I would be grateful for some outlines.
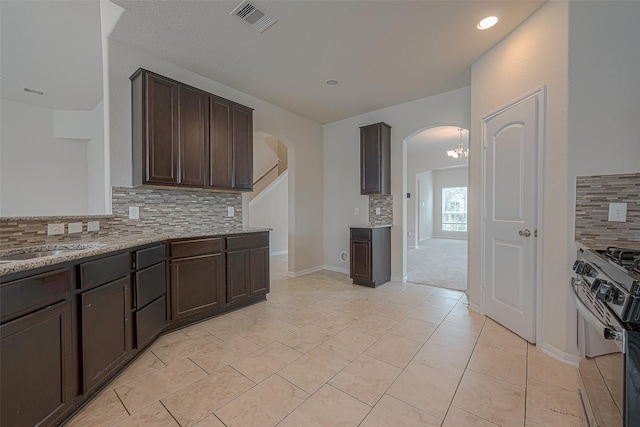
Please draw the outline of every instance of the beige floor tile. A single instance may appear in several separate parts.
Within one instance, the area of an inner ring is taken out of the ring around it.
[[[361,298],[361,300],[375,302],[373,303],[383,304],[389,302],[389,300],[393,298],[393,295],[381,292],[375,292],[367,294]]]
[[[384,394],[388,388],[396,379],[402,370],[388,364],[364,355],[361,355],[344,369],[328,383],[368,405],[373,406]]]
[[[416,308],[409,313],[407,317],[432,323],[437,325],[441,323],[447,316],[449,314],[449,310],[445,309],[441,309],[428,306],[421,305]]]
[[[371,314],[364,317],[349,327],[349,329],[376,337],[380,337],[390,330],[394,326],[398,323],[398,321],[388,318]]]
[[[378,402],[359,427],[408,427],[435,426],[439,427],[441,424],[441,420],[429,414],[403,402],[387,394],[385,394]]]
[[[433,338],[448,342],[472,349],[473,349],[480,334],[480,330],[474,328],[470,326],[449,322],[445,320],[439,325],[437,330],[433,334]]]
[[[432,415],[442,420],[443,419],[452,400],[458,384],[459,378],[419,363],[411,362],[389,389],[388,394],[398,399]]]
[[[351,330],[352,329],[346,329],[328,340],[319,347],[349,360],[353,360],[357,357],[373,344],[377,339],[376,337]]]
[[[434,293],[433,295],[437,297],[441,297],[453,299],[457,301],[458,300],[463,296],[465,295],[464,292],[446,289],[444,288],[437,288]]]
[[[307,393],[278,376],[274,375],[256,386],[214,413],[227,427],[270,427],[275,425],[283,419],[309,397]]]
[[[534,422],[527,419],[525,421],[525,427],[546,427],[542,425]]]
[[[328,381],[349,364],[349,361],[328,351],[317,348],[307,354],[301,357],[280,371],[278,375],[291,382],[308,393],[313,394],[319,389]]]
[[[400,304],[386,303],[380,306],[375,312],[374,314],[378,316],[386,317],[394,320],[399,321],[406,317],[413,309],[412,307]]]
[[[240,336],[261,346],[265,346],[299,329],[289,324],[276,319],[267,319],[256,325]]]
[[[467,370],[464,375],[453,400],[453,405],[484,419],[499,425],[523,425],[525,417],[525,389],[487,375]]]
[[[425,299],[420,305],[425,306],[447,310],[451,310],[456,304],[457,300],[433,294]]]
[[[231,364],[232,367],[256,383],[258,383],[262,381],[300,357],[303,354],[277,341],[261,349]]]
[[[340,308],[340,310],[349,313],[362,317],[376,310],[381,304],[374,302],[360,299],[349,303]]]
[[[488,318],[478,340],[478,344],[481,344],[512,352],[521,355],[527,355],[527,342],[519,336],[498,324],[489,320]]]
[[[207,416],[254,386],[254,383],[230,367],[225,367],[163,399],[162,402],[181,426],[191,425]]]
[[[191,361],[187,359],[183,359],[173,364],[144,376],[127,384],[114,389],[129,412],[133,413],[153,403],[206,376],[206,372],[200,368]]]
[[[398,335],[421,343],[425,343],[438,327],[432,323],[410,318],[405,318],[399,322],[396,326],[389,331],[390,334]]]
[[[577,368],[565,364],[545,354],[533,345],[528,345],[528,377],[542,382],[558,386],[571,391],[576,390],[580,387],[580,374]]]
[[[321,427],[334,426],[339,427],[358,426],[363,419],[372,408],[341,391],[329,385],[326,385],[297,408],[280,423],[277,427]]]
[[[423,297],[427,297],[433,294],[433,293],[438,289],[427,285],[415,285],[408,289],[403,292],[404,295],[415,295]]]
[[[290,299],[282,304],[293,308],[306,307],[319,302],[319,299],[312,296],[306,295],[301,295]]]
[[[151,352],[147,351],[142,354],[121,374],[113,381],[107,387],[113,389],[157,370],[165,367],[166,365]]]
[[[154,354],[164,363],[168,365],[187,357],[209,352],[223,341],[206,331],[200,333],[189,336],[184,335],[184,337],[164,345],[153,345],[151,349]]]
[[[443,424],[442,427],[496,427],[497,425],[456,407],[452,405],[449,409]]]
[[[262,348],[256,344],[241,337],[237,336],[227,341],[220,342],[212,348],[207,353],[190,357],[190,359],[208,373],[212,373],[216,370],[228,365],[247,355]]]
[[[93,426],[109,426],[128,417],[129,414],[114,391],[108,390],[101,393],[67,424],[70,427]]]
[[[338,310],[332,313],[326,315],[314,321],[313,323],[318,326],[331,331],[337,333],[345,329],[352,324],[358,321],[362,317],[349,313],[343,312]]]
[[[415,356],[413,361],[432,367],[436,369],[456,376],[461,377],[472,354],[472,350],[461,346],[436,339],[432,337],[425,344]]]
[[[391,303],[399,304],[407,306],[414,308],[419,306],[423,302],[425,301],[426,297],[421,296],[417,295],[410,295],[405,292],[397,296],[396,296],[389,301]]]
[[[231,318],[226,315],[219,318],[221,320],[206,326],[206,330],[208,331],[223,341],[227,341],[237,336],[239,336],[253,327],[260,322],[260,319],[251,319],[245,316],[242,316],[238,318]]]
[[[114,427],[140,427],[144,426],[155,427],[176,427],[180,426],[166,409],[160,402],[157,402],[123,420],[114,425]]]
[[[278,340],[280,342],[302,353],[307,353],[320,345],[335,335],[335,333],[326,329],[320,327],[314,324],[310,324]]]
[[[467,368],[508,382],[524,388],[527,383],[527,358],[524,356],[480,344],[475,347]]]
[[[222,423],[213,413],[195,424],[196,427],[225,427],[224,423]]]
[[[446,318],[446,320],[455,323],[471,326],[478,329],[482,329],[486,320],[486,317],[472,310],[467,307],[461,307],[455,306]]]
[[[549,384],[537,381],[529,378],[528,383],[526,401],[526,418],[534,422],[550,427],[568,427],[584,425],[584,420],[581,421],[582,413],[582,409],[578,394],[577,389],[572,391]]]
[[[421,348],[422,344],[416,341],[396,335],[388,334],[382,337],[367,350],[364,354],[399,368],[403,369]]]

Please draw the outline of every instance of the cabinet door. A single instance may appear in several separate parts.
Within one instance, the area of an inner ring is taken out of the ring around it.
[[[390,126],[383,122],[365,126],[360,128],[361,134],[361,194],[390,194]]]
[[[179,183],[183,185],[204,187],[207,183],[208,175],[209,121],[209,98],[206,93],[179,85],[178,92],[178,115],[180,162],[180,178]]]
[[[129,289],[131,277],[127,276],[85,292],[80,296],[82,353],[83,357],[83,390],[85,394],[100,385],[101,381],[119,365],[125,361],[131,348],[130,314]]]
[[[242,301],[250,296],[250,275],[249,266],[250,250],[241,250],[239,251],[227,252],[227,302],[230,304]]]
[[[371,280],[371,243],[362,241],[351,241],[351,277],[362,279]]]
[[[147,183],[168,184],[178,183],[178,161],[179,157],[178,138],[178,86],[175,82],[153,75],[146,75],[146,97],[145,101],[146,109],[146,139],[145,143],[146,157],[146,179]]]
[[[171,311],[173,321],[199,313],[219,309],[224,305],[225,296],[223,255],[220,253],[171,261]]]
[[[211,96],[210,101],[210,168],[209,185],[213,187],[229,189],[233,187],[233,158],[232,105],[229,101]]]
[[[0,415],[3,427],[18,427],[38,425],[52,425],[64,415],[72,406],[72,400],[75,393],[75,359],[72,347],[72,328],[71,323],[72,307],[70,301],[62,303],[46,308],[8,323],[0,327],[1,388]]]
[[[250,292],[252,296],[269,293],[269,248],[250,249],[250,279],[251,287]]]
[[[234,181],[233,188],[241,190],[253,190],[253,139],[252,110],[238,105],[233,105],[233,153]]]

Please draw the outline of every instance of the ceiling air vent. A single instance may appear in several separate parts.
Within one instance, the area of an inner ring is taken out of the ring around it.
[[[46,93],[43,91],[26,87],[23,88],[24,92],[35,94],[42,96],[44,96]]]
[[[236,7],[231,13],[233,15],[251,25],[255,29],[260,32],[263,32],[272,25],[278,21],[266,15],[252,4],[245,0]]]

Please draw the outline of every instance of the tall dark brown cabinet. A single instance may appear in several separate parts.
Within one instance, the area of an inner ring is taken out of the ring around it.
[[[253,187],[253,109],[143,69],[139,69],[132,77],[132,121],[133,185],[163,185],[243,191],[251,191]]]
[[[363,285],[371,287],[376,287],[389,281],[391,273],[391,242],[390,227],[365,227],[361,228],[353,227],[350,230],[350,241],[351,255],[350,276],[355,284]]]
[[[390,139],[391,131],[391,127],[383,122],[367,125],[360,128],[360,138],[361,142],[360,149],[361,195],[388,195],[391,191],[391,165],[390,161],[391,155]]]

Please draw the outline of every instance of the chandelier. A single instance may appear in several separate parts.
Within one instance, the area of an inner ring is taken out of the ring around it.
[[[462,128],[459,128],[459,144],[455,149],[446,151],[450,159],[454,159],[459,160],[468,158],[469,154],[469,150],[465,146],[462,140]]]

